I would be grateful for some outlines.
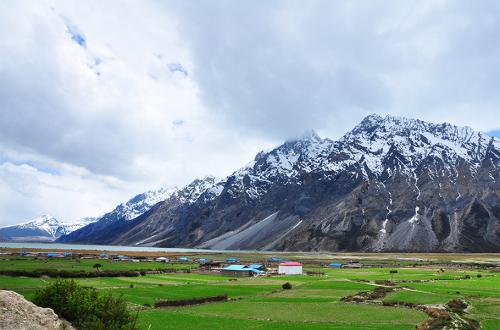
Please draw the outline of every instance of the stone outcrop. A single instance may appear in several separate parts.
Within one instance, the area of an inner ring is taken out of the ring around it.
[[[61,330],[63,329],[70,330],[74,329],[68,322],[59,318],[52,309],[40,307],[28,301],[21,295],[12,291],[0,290],[0,330]]]

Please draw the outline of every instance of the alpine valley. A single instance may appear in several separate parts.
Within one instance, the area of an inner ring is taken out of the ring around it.
[[[312,131],[295,140],[291,140],[268,152],[260,152],[251,163],[221,180],[210,177],[196,180],[185,187],[152,191],[139,195],[88,225],[58,238],[58,242],[202,248],[222,250],[229,249],[304,251],[402,251],[500,252],[500,140],[468,128],[390,116],[371,115],[337,141],[321,138]]]

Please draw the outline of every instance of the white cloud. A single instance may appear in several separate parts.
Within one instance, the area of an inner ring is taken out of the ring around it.
[[[500,45],[496,42],[500,19],[500,6],[497,2],[427,1],[404,3],[397,1],[357,2],[347,1],[258,1],[246,2],[216,1],[193,3],[182,1],[161,2],[151,1],[33,1],[0,1],[0,215],[0,225],[22,221],[46,211],[67,221],[100,213],[141,191],[161,186],[181,185],[204,174],[225,175],[253,158],[256,152],[313,127],[331,138],[338,137],[371,112],[390,113],[432,121],[468,125],[483,131],[498,129],[500,96],[496,91],[500,74]]]
[[[144,190],[162,186],[182,185],[198,176],[207,174],[226,175],[249,160],[266,142],[255,143],[258,139],[242,139],[237,130],[225,131],[211,117],[205,106],[199,101],[197,83],[184,73],[169,67],[173,62],[188,73],[191,66],[189,51],[176,33],[176,20],[165,10],[161,11],[155,3],[145,2],[139,6],[134,2],[106,3],[98,2],[35,1],[31,2],[3,2],[0,6],[0,96],[0,145],[4,154],[0,159],[4,197],[0,202],[2,211],[0,224],[18,222],[46,211],[69,221],[102,212]],[[42,160],[50,163],[49,174],[29,165]],[[60,170],[69,165],[84,172]],[[110,187],[107,179],[116,181],[118,186]]]

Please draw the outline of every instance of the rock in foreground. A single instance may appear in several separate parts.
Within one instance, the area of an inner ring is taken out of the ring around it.
[[[69,323],[59,318],[52,309],[40,307],[28,301],[21,295],[12,291],[0,290],[0,329],[19,330],[47,330],[74,329]]]

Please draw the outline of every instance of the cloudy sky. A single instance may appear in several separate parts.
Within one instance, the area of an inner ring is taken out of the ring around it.
[[[500,1],[268,1],[88,1],[2,0],[0,4],[0,226],[25,221],[44,213],[50,213],[62,220],[73,221],[82,217],[99,215],[140,192],[164,186],[182,185],[197,177],[209,174],[224,176],[251,160],[259,150],[269,148],[312,128],[324,137],[338,138],[368,114],[375,113],[407,116],[434,122],[446,122],[500,135],[500,42]]]

